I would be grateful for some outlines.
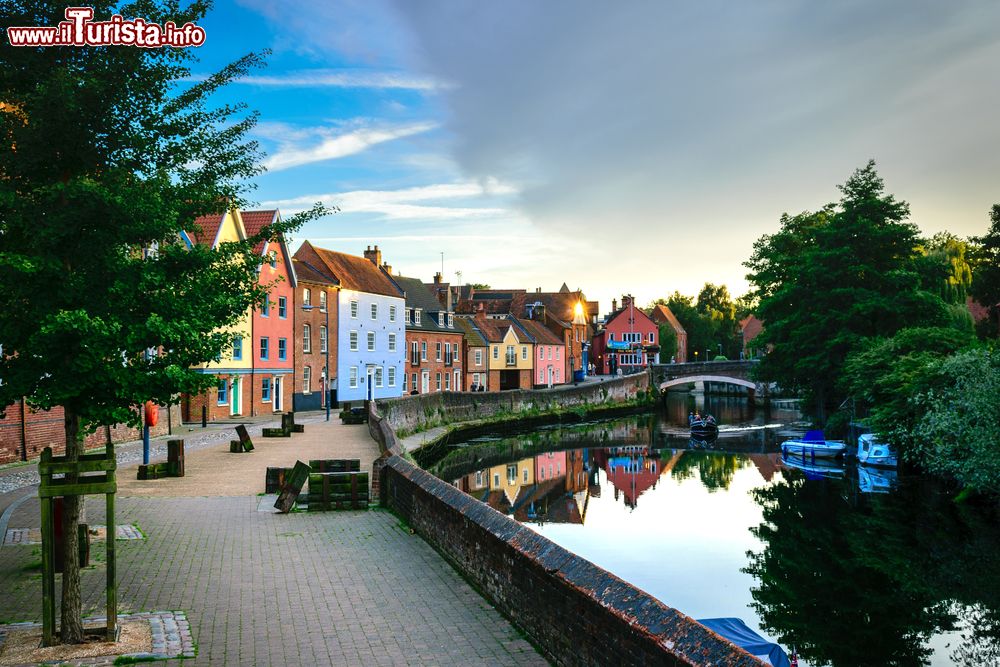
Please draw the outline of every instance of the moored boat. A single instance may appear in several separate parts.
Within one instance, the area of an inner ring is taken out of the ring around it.
[[[782,443],[781,448],[783,454],[792,457],[805,458],[811,460],[819,458],[835,458],[842,455],[847,447],[842,441],[825,440],[822,430],[810,430],[802,439],[791,439]]]
[[[888,443],[878,441],[874,433],[867,433],[859,436],[857,454],[859,464],[868,466],[887,467],[894,468],[898,466],[898,461],[896,453]]]
[[[834,459],[819,459],[811,460],[802,456],[788,455],[783,454],[781,458],[782,465],[800,470],[804,472],[807,479],[836,478],[843,477],[846,473],[845,468],[837,463]]]
[[[713,434],[718,432],[718,426],[715,418],[710,415],[703,417],[694,417],[689,415],[689,426],[692,434]]]

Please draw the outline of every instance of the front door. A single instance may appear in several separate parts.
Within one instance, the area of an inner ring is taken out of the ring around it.
[[[279,412],[283,410],[282,401],[282,378],[279,376],[275,376],[273,380],[273,410]]]
[[[230,406],[231,412],[231,416],[240,415],[240,378],[233,378],[231,385],[231,402]]]
[[[548,367],[548,380],[547,384],[549,388],[550,387],[553,386],[554,376],[554,370],[552,366]]]
[[[421,393],[425,394],[429,392],[429,371],[424,370],[421,374]]]

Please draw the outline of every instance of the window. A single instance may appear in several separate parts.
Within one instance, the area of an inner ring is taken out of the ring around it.
[[[509,464],[507,467],[507,480],[509,484],[515,483],[517,479],[517,466],[514,464]]]
[[[283,338],[278,338],[278,358],[281,362],[287,360],[287,339]]]
[[[444,379],[445,383],[445,387],[444,387],[446,391],[450,391],[451,387],[450,380],[450,375],[446,374],[445,373]]]
[[[452,313],[448,313],[447,317],[448,327],[450,328],[454,328],[454,314]]]
[[[243,341],[242,336],[235,336],[233,343],[233,349],[232,356],[233,360],[242,360],[242,353]]]
[[[269,356],[269,337],[261,337],[260,342],[260,360],[268,360]]]
[[[411,377],[411,389],[412,391],[416,391],[418,386],[417,378],[417,374],[413,373]]]
[[[262,304],[261,309],[261,317],[269,317],[270,307],[270,303],[269,294],[268,294]]]
[[[477,487],[481,487],[483,484],[483,472],[478,470],[475,474],[475,483]]]
[[[396,351],[396,333],[388,333],[388,351],[392,352]]]
[[[560,353],[561,355],[560,349],[561,348],[557,347],[555,349],[555,358],[557,361],[560,360]]]
[[[320,331],[320,353],[327,353],[327,340],[328,336],[327,327],[321,324],[319,331]]]
[[[435,359],[439,362],[442,361],[442,345],[439,341],[436,344],[436,355]]]
[[[454,376],[453,389],[456,391],[461,391],[461,376],[459,370],[454,370]]]
[[[574,334],[575,342],[580,342],[580,330],[578,329],[574,329]]]
[[[416,325],[420,325],[421,323],[421,309],[417,307],[414,311],[414,324]]]
[[[303,288],[303,305],[311,306],[311,290],[308,288]]]
[[[311,367],[307,365],[303,367],[303,393],[307,394],[311,393]]]
[[[411,365],[418,365],[420,357],[419,356],[419,344],[415,341],[411,341],[410,359]]]
[[[358,351],[358,331],[351,331],[349,334],[349,349],[352,351]]]
[[[228,403],[228,385],[226,379],[221,379],[218,381],[217,392],[217,403],[220,405],[224,405]]]
[[[358,368],[355,366],[351,366],[349,372],[349,384],[350,388],[358,388]]]
[[[474,355],[475,353],[475,362],[476,366],[482,366],[483,360],[482,349],[476,349]]]
[[[523,482],[525,483],[529,482],[528,481],[528,476],[529,472],[527,467],[526,467],[522,469],[523,476],[522,474]]]
[[[372,320],[376,320],[378,316],[378,304],[374,303],[372,303],[370,308],[371,314],[371,318]]]
[[[426,341],[421,341],[420,346],[421,344],[421,361],[427,361],[427,345]]]
[[[261,398],[262,402],[271,402],[271,378],[263,378],[261,388]]]
[[[560,368],[556,366],[554,374],[554,378],[555,382],[560,382]]]
[[[442,382],[441,373],[439,372],[437,373],[436,374],[436,391],[441,391],[441,386]]]
[[[350,314],[351,318],[358,318],[358,311],[359,305],[357,300],[351,300],[350,303]]]
[[[311,353],[311,326],[308,324],[303,324],[303,353]]]
[[[460,362],[459,351],[459,347],[457,343],[453,343],[452,346],[452,355],[455,362],[458,363]]]
[[[396,370],[395,366],[391,366],[387,368],[388,380],[388,387],[396,387]]]
[[[544,357],[544,350],[542,346],[539,346],[539,359],[543,359]]]
[[[279,318],[283,319],[287,318],[287,297],[278,297],[278,310]]]
[[[374,375],[375,387],[383,387],[383,367],[378,365],[375,369]]]
[[[508,345],[506,352],[506,365],[511,366],[516,365],[516,358],[515,347],[512,345]]]
[[[319,307],[321,312],[325,312],[327,308],[327,293],[325,290],[319,293]]]
[[[648,340],[651,345],[654,341],[654,333],[652,332],[651,331],[648,335]]]
[[[412,309],[406,307],[405,312],[405,323],[409,324],[410,322],[411,324],[412,316]]]
[[[494,473],[493,480],[494,487],[499,487],[500,483],[500,477],[499,473]]]
[[[528,359],[528,350],[527,346],[521,346],[521,357],[524,361]]]
[[[548,346],[548,359],[551,360],[553,351],[552,346]]]
[[[404,372],[402,375],[402,391],[404,394],[407,393],[407,387],[408,375]],[[394,368],[390,368],[390,384],[394,373]]]
[[[375,332],[367,332],[367,347],[368,351],[375,351],[376,347],[376,336]]]
[[[445,362],[447,365],[451,365],[453,361],[452,347],[450,343],[445,343]]]
[[[271,269],[275,269],[277,265],[277,253],[272,251],[269,255],[269,262]]]
[[[499,346],[495,344],[492,348],[493,355],[493,359],[498,361],[499,357]]]
[[[389,322],[396,322],[397,307],[394,305],[389,305]]]

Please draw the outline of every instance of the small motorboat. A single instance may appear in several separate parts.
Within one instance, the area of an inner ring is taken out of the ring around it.
[[[704,417],[696,418],[689,415],[689,424],[690,430],[693,435],[701,435],[702,437],[707,434],[714,434],[718,432],[718,426],[715,418],[710,415]]]
[[[895,489],[898,483],[897,471],[892,469],[876,468],[871,468],[859,465],[857,469],[859,490],[863,493],[888,493]]]
[[[735,617],[727,618],[699,619],[697,622],[750,653],[763,662],[774,667],[791,667],[792,663],[784,650],[777,644],[768,640],[752,630],[743,620]]]
[[[782,454],[795,458],[800,458],[806,460],[814,460],[818,458],[835,458],[842,455],[845,451],[846,447],[842,441],[825,440],[822,430],[809,430],[803,438],[787,440],[781,444]]]
[[[867,433],[861,435],[858,439],[858,447],[857,451],[858,463],[862,465],[894,468],[898,466],[898,461],[896,453],[888,443],[878,441],[874,433]]]

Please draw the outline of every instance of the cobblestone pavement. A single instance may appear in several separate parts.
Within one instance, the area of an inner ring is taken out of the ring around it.
[[[185,612],[199,653],[183,665],[444,665],[547,664],[518,632],[420,537],[409,533],[390,512],[380,511],[275,514],[257,511],[257,495],[224,497],[124,497],[117,500],[117,523],[138,525],[147,539],[117,541],[120,614],[174,609]],[[0,622],[40,621],[40,558],[38,545],[0,546]],[[103,542],[91,548],[91,567],[83,572],[85,615],[103,614]],[[12,510],[10,528],[38,528],[39,502],[33,497]],[[91,524],[104,523],[104,500],[93,496],[87,500],[86,519]]]

